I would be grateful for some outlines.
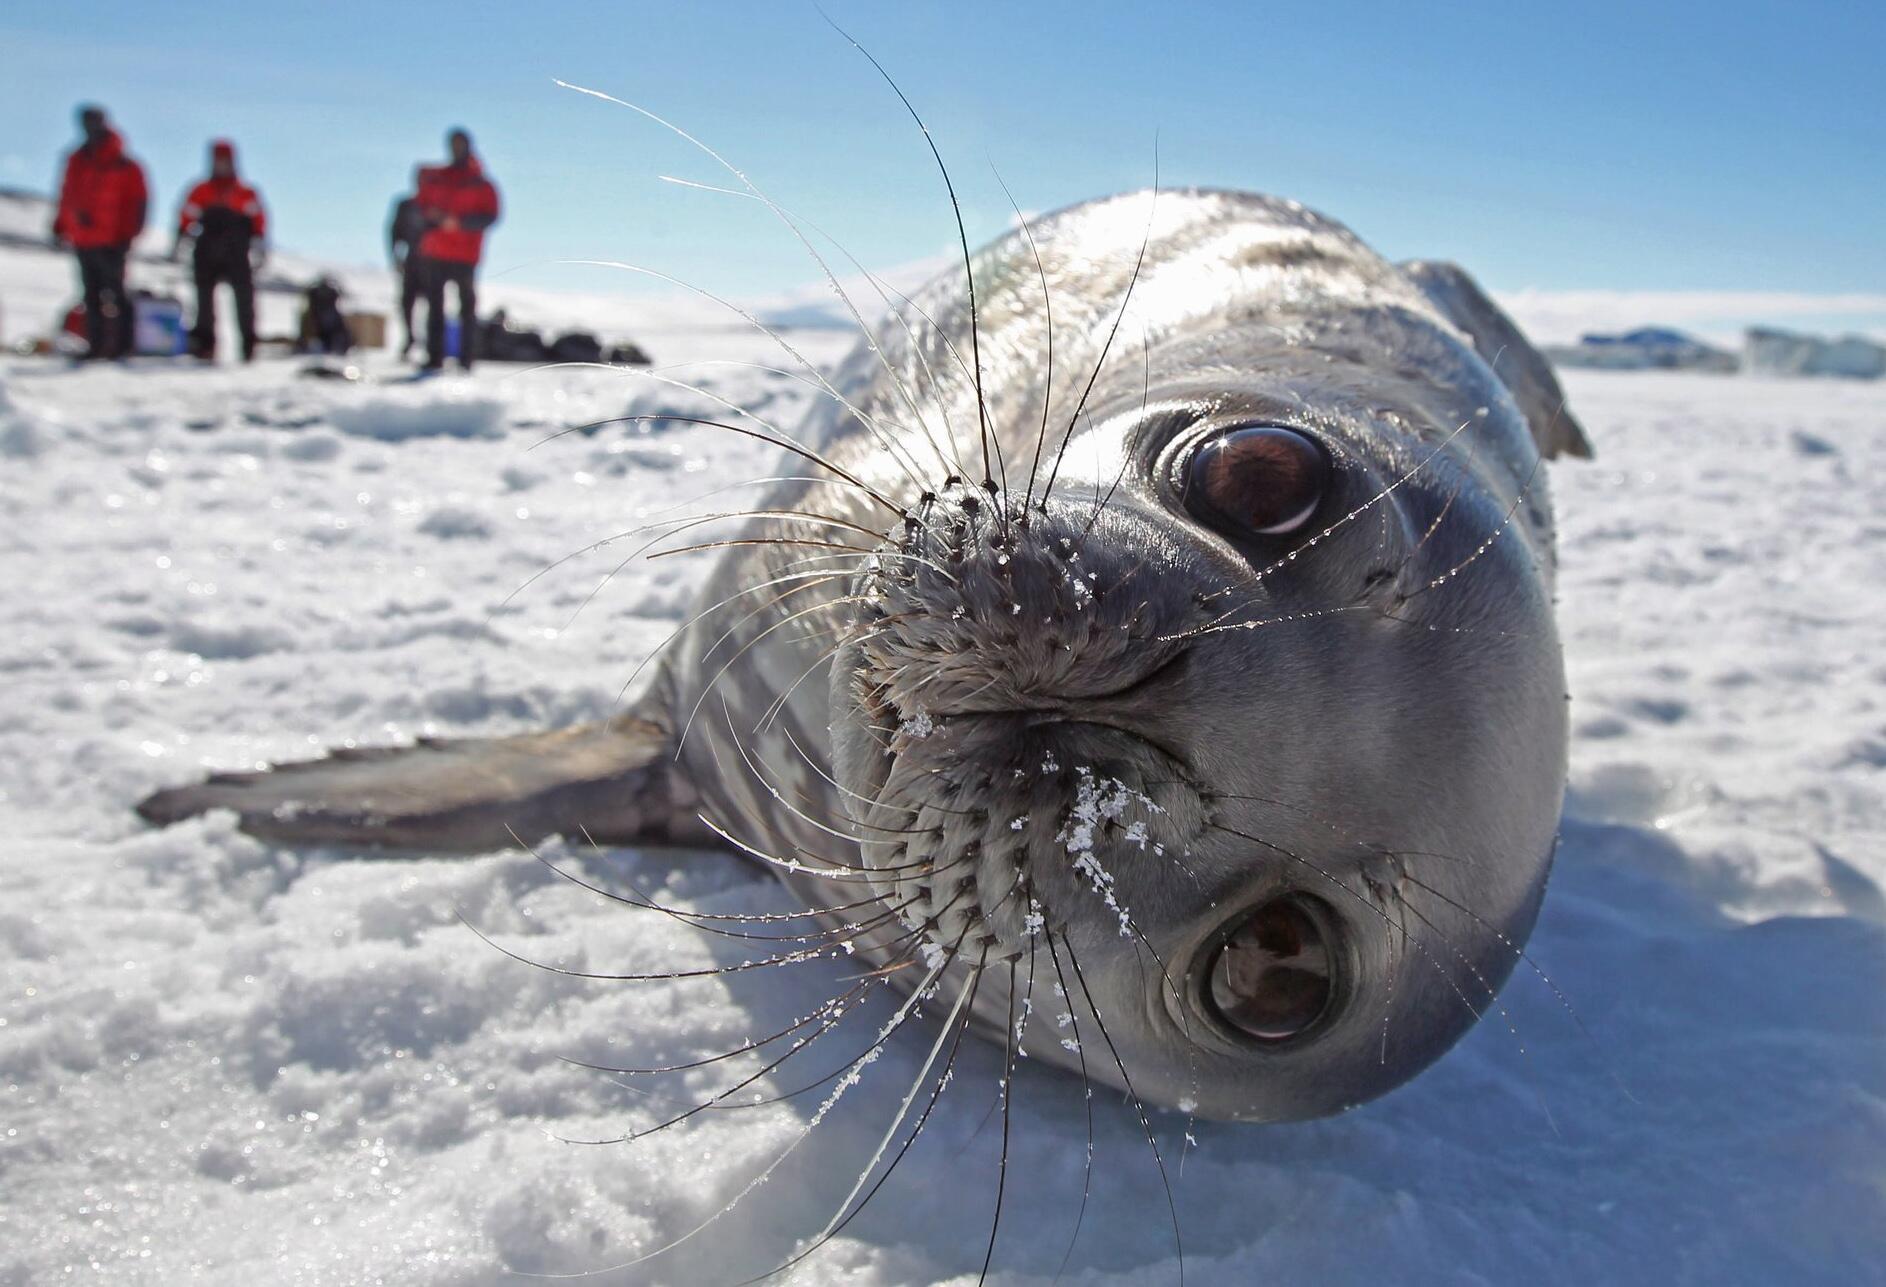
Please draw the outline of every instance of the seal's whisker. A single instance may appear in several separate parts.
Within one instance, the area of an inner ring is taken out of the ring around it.
[[[791,233],[809,255],[856,324],[865,343],[877,359],[879,367],[907,401],[914,405],[900,378],[883,354],[881,345],[826,260],[805,234],[798,221],[754,183],[745,173],[704,142],[680,127],[648,109],[609,94],[557,81],[559,85],[631,110],[674,134],[700,151],[738,180],[742,187],[765,206]],[[887,451],[903,465],[915,466],[916,461],[907,451],[899,453],[888,438],[884,443]],[[912,480],[921,488],[923,483],[913,473]]]
[[[718,916],[681,910],[656,902],[624,878],[636,897],[631,897],[603,888],[559,867],[518,838],[519,845],[527,850],[536,861],[564,880],[615,903],[662,914],[693,929],[726,937],[754,941],[811,943],[836,938],[849,939],[882,923],[901,906],[866,921],[846,921],[802,934],[774,935],[724,929],[699,922],[714,920],[750,921],[755,918],[743,916]],[[863,907],[885,902],[884,896],[876,896],[848,905],[852,907]],[[819,914],[807,912],[779,918],[800,920]],[[824,913],[840,910],[828,907]]]
[[[862,795],[838,782],[809,754],[793,735],[790,729],[781,729],[787,739],[819,776],[843,794],[867,805],[893,808],[901,812],[920,813],[919,807],[879,801]],[[939,803],[926,803],[925,807],[941,813],[965,817],[971,816],[973,811],[945,806]],[[888,831],[892,828],[881,828]]]
[[[1604,1046],[1585,1024],[1569,997],[1527,951],[1470,908],[1409,873],[1404,872],[1402,879],[1470,918],[1489,933],[1518,961],[1524,962],[1550,991],[1586,1040],[1602,1053]],[[1629,1098],[1635,1099],[1606,1059],[1607,1068],[1614,1082]]]
[[[1208,799],[1260,803],[1278,808],[1315,823],[1343,841],[1371,855],[1394,857],[1425,857],[1475,867],[1483,866],[1484,862],[1470,856],[1419,850],[1389,849],[1360,838],[1352,831],[1314,812],[1284,800],[1260,795],[1230,792],[1213,788],[1203,794]]]
[[[1093,511],[1080,535],[1075,542],[1072,554],[1077,555],[1084,546],[1105,508],[1109,505],[1121,482],[1135,462],[1135,455],[1126,453],[1116,474],[1104,497],[1097,496]],[[1147,329],[1141,326],[1142,348],[1142,399],[1139,412],[1143,416],[1149,402],[1150,388],[1150,343]]]
[[[535,960],[506,948],[481,930],[461,914],[459,920],[490,947],[517,962],[564,977],[611,982],[646,982],[722,976],[825,959],[840,960],[849,955],[841,946],[824,946],[805,948],[766,957],[746,960],[723,966],[677,971],[638,973],[616,973],[576,970]]]
[[[721,1106],[724,1111],[757,1108],[790,1100],[813,1091],[842,1075],[850,1065],[846,1064],[793,1090]],[[927,954],[920,951],[896,963],[855,977],[866,980],[876,980],[905,969],[918,968],[920,959]],[[968,930],[966,926],[947,949],[937,945],[934,953],[945,967],[961,958],[961,946]],[[935,917],[891,945],[897,947],[917,941],[925,931],[935,927]],[[981,966],[972,967],[972,972],[980,973]]]
[[[704,667],[719,649],[751,620],[776,608],[786,600],[808,589],[818,589],[846,579],[851,573],[842,569],[809,581],[790,586],[769,598],[736,620],[710,642],[697,656],[697,663]],[[820,600],[819,607],[834,609],[866,601],[858,596],[847,596]]]
[[[932,333],[941,338],[960,369],[968,376],[969,370],[948,334],[937,327],[933,319],[907,295],[884,282],[866,267],[835,238],[809,221],[808,226],[827,239],[870,285],[887,311],[895,318],[928,385],[931,399],[937,410],[950,444],[948,474],[961,474],[966,472],[942,387],[915,332],[904,314],[905,309],[912,311],[930,325]],[[922,425],[922,413],[913,406],[913,413]],[[891,296],[896,296],[902,307],[892,304]]]
[[[729,399],[708,387],[677,379],[656,368],[625,367],[603,362],[572,362],[558,364],[559,369],[584,369],[601,370],[619,378],[649,380],[701,396],[783,437],[789,437],[781,427],[740,404]],[[894,423],[886,425],[869,416],[863,409],[839,393],[821,377],[810,380],[799,373],[769,367],[763,368],[808,384],[817,393],[832,400],[859,419],[877,426],[880,432],[902,428]],[[923,422],[921,410],[906,396],[905,401],[920,426]],[[950,462],[932,440],[929,444],[937,453],[947,472]],[[549,441],[563,434],[557,433],[541,441]]]
[[[597,1064],[567,1056],[555,1056],[563,1064],[608,1074],[626,1076],[649,1075],[663,1075],[692,1070],[762,1050],[769,1045],[807,1027],[833,1011],[835,1006],[860,994],[872,986],[872,980],[862,980],[837,998],[828,999],[813,1011],[793,1021],[790,1025],[761,1038],[747,1041],[731,1050],[680,1063],[656,1066],[621,1066]]]
[[[815,612],[825,610],[829,605],[822,602],[789,614],[761,629],[726,661],[703,687],[700,697],[696,700],[678,736],[675,757],[679,759],[701,706],[727,671],[755,646],[773,633]]]
[[[779,537],[746,537],[735,539],[701,543],[656,552],[648,556],[650,560],[699,552],[713,548],[770,546],[823,548],[847,552],[865,559],[868,568],[870,559],[908,561],[922,564],[947,577],[947,571],[920,557],[883,547],[867,548],[841,543]]]
[[[1388,964],[1384,984],[1384,995],[1380,1037],[1378,1045],[1378,1065],[1386,1067],[1394,999],[1394,988],[1402,956],[1407,950],[1409,942],[1405,910],[1400,901],[1386,898],[1380,890],[1372,890],[1388,906],[1394,909],[1394,928],[1387,930]]]
[[[979,432],[983,454],[984,486],[993,494],[995,490],[995,475],[992,471],[990,454],[992,434],[983,387],[983,376],[980,355],[978,299],[973,264],[959,202],[949,173],[928,127],[901,88],[875,56],[827,15],[822,15],[833,29],[867,59],[896,95],[920,131],[944,182],[956,224],[966,286]],[[999,443],[996,447],[996,459],[1000,458]]]
[[[1122,294],[1120,305],[1090,376],[1070,417],[1043,493],[1044,501],[1052,492],[1065,451],[1107,360],[1120,326],[1125,317],[1142,270],[1150,243],[1159,196],[1158,149],[1155,140],[1154,179],[1150,194],[1146,231],[1131,274]]]
[[[1473,422],[1470,416],[1448,434],[1418,462],[1360,504],[1345,513],[1315,535],[1265,566],[1250,578],[1247,587],[1253,589],[1269,575],[1287,565],[1384,500],[1418,475],[1447,449]],[[1216,626],[1257,601],[1253,597],[1229,609],[1199,631]]]
[[[734,1095],[777,1071],[792,1059],[809,1050],[822,1038],[835,1031],[845,1015],[860,1004],[860,994],[871,985],[869,980],[864,980],[823,1008],[818,1031],[793,1042],[790,1048],[724,1088],[690,1105],[687,1109],[652,1126],[630,1131],[617,1137],[597,1138],[552,1136],[565,1144],[608,1145],[634,1142],[681,1124],[703,1112],[718,1109],[737,1109],[757,1107],[799,1094],[823,1084],[849,1067],[849,1063],[820,1080],[787,1095],[769,1098],[756,1094],[752,1099],[728,1103]]]
[[[1439,530],[1465,489],[1465,481],[1463,480],[1454,486],[1444,502],[1421,536],[1407,551],[1394,569],[1393,579],[1398,581],[1402,572],[1420,553]],[[1388,510],[1383,510],[1385,521]],[[1473,447],[1470,440],[1469,451]]]
[[[929,969],[924,977],[905,999],[891,1019],[882,1026],[876,1040],[847,1067],[847,1073],[789,1145],[720,1208],[687,1232],[650,1251],[595,1272],[616,1273],[655,1258],[688,1242],[736,1208],[746,1196],[766,1182],[777,1169],[822,1123],[847,1091],[861,1079],[862,1066],[874,1060],[894,1033],[902,1027],[920,1003],[933,989],[949,962],[945,959]]]
[[[743,598],[792,582],[815,581],[827,584],[831,578],[849,575],[844,568],[821,568],[814,570],[791,571],[737,591],[686,618],[653,650],[638,664],[618,691],[618,703],[650,663],[688,633],[691,628]],[[854,556],[840,554],[811,556],[787,566],[803,568],[815,563],[849,559]]]
[[[652,1126],[634,1130],[615,1137],[597,1138],[554,1136],[562,1143],[598,1146],[631,1143],[684,1123],[703,1112],[723,1108],[748,1108],[775,1101],[758,1096],[751,1100],[728,1104],[731,1097],[777,1071],[792,1059],[809,1050],[822,1038],[832,1033],[845,1016],[861,1002],[855,999],[831,1006],[816,1032],[793,1042],[789,1049],[765,1062],[758,1068],[704,1099],[697,1101],[684,1110]],[[869,987],[868,982],[857,987]]]
[[[863,414],[853,403],[836,397],[823,385],[801,372],[764,363],[727,359],[696,359],[663,367],[639,369],[661,372],[702,367],[720,367],[758,371],[778,375],[805,386],[818,396],[829,399],[855,414]],[[915,336],[901,312],[899,320],[930,386],[931,399],[950,437],[952,462],[960,460],[941,391],[941,383],[934,374]],[[936,329],[928,314],[914,304],[909,297],[860,266],[859,270],[885,300],[887,309],[893,307],[889,297],[894,295],[901,305],[914,311]],[[947,336],[939,332],[939,337],[947,341]],[[954,466],[960,472],[960,462]]]
[[[999,1093],[1002,1109],[1002,1132],[995,1203],[985,1255],[977,1281],[979,1287],[986,1281],[998,1235],[1006,1190],[1006,1180],[1010,1147],[1010,1133],[1018,1039],[1016,1031],[1015,1002],[1016,965],[1012,959],[1008,964],[1007,1017],[1004,1028],[1005,1040],[1005,1062]]]
[[[772,913],[712,913],[671,908],[654,903],[652,899],[643,904],[616,893],[585,882],[563,869],[552,866],[553,871],[608,899],[626,903],[632,906],[645,906],[693,921],[720,921],[744,923],[777,923],[814,920],[826,915],[845,912],[887,901],[889,895],[877,894],[845,903],[821,904],[817,909],[809,908],[804,911]],[[603,849],[594,840],[589,838],[585,829],[585,838],[592,848]],[[641,898],[649,897],[631,884],[631,889]]]
[[[1158,642],[1184,642],[1214,634],[1236,631],[1251,631],[1279,625],[1301,622],[1354,612],[1381,611],[1372,605],[1352,603],[1323,609],[1316,609],[1242,622],[1229,622],[1209,625],[1158,637]]]
[[[1485,1009],[1496,1009],[1522,1057],[1529,1054],[1518,1028],[1504,1004],[1498,1000],[1498,989],[1460,948],[1437,926],[1433,920],[1403,896],[1398,901],[1428,929],[1443,942],[1486,994],[1486,1006],[1479,1012],[1484,1014]],[[1528,1083],[1538,1105],[1556,1134],[1556,1122],[1537,1085]]]
[[[516,586],[488,610],[483,623],[488,626],[498,613],[538,580],[571,561],[608,546],[618,540],[671,524],[679,524],[699,515],[693,513],[679,514],[675,511],[691,510],[694,505],[713,496],[747,487],[793,482],[800,482],[829,486],[844,486],[843,481],[810,476],[774,476],[744,480],[710,489],[686,500],[662,507],[645,515],[649,521],[637,526],[596,539],[551,561]],[[729,513],[744,513],[748,511],[733,511]]]
[[[730,707],[723,696],[721,700],[726,727],[751,774],[767,793],[795,816],[817,829],[835,837],[861,845],[869,843],[866,837],[838,830],[815,818],[785,798],[785,794],[773,780],[768,777],[763,768],[751,755],[734,725]]]
[[[922,875],[925,871],[939,873],[964,861],[959,858],[939,866],[921,862],[892,867],[874,867],[867,869],[854,864],[842,864],[811,854],[795,845],[794,849],[815,860],[813,865],[777,856],[739,839],[704,815],[696,814],[703,824],[729,844],[775,868],[816,877],[837,884],[874,884],[874,873],[893,871],[910,871]]]
[[[775,343],[806,371],[826,394],[852,411],[859,421],[884,449],[889,457],[919,488],[923,487],[916,460],[905,451],[900,453],[894,440],[877,420],[855,407],[827,378],[822,369],[807,358],[775,329],[767,326],[746,309],[684,280],[645,266],[619,261],[585,260],[565,260],[565,264],[615,269],[648,276],[679,286],[732,312]]]
[[[1528,1054],[1523,1040],[1506,1009],[1497,999],[1497,991],[1452,939],[1410,903],[1403,898],[1400,903],[1412,913],[1464,964],[1487,993],[1486,1004],[1477,1006],[1460,986],[1458,981],[1424,945],[1418,938],[1408,942],[1448,985],[1476,1021],[1489,1009],[1497,1009],[1522,1055]],[[1322,867],[1283,847],[1249,833],[1208,821],[1208,826],[1259,845],[1302,865],[1324,878],[1379,918],[1392,930],[1394,924],[1385,911],[1363,893],[1353,888]],[[1541,1100],[1540,1106],[1551,1122],[1551,1115]]]
[[[1143,1102],[1134,1089],[1128,1072],[1089,988],[1070,937],[1064,932],[1060,935],[1078,986],[1118,1072],[1139,1122],[1161,1180],[1168,1206],[1178,1265],[1178,1280],[1182,1287],[1184,1279],[1184,1255],[1181,1231],[1170,1181],[1155,1135]]]
[[[1055,1276],[1057,1283],[1064,1272],[1077,1242],[1091,1194],[1094,1154],[1093,1090],[1074,1006],[1052,932],[1043,933],[1056,976],[1055,995],[1066,1008],[1062,1015],[1071,1031],[1071,1037],[1062,1040],[1064,1046],[1071,1043],[1072,1051],[1076,1056],[1081,1079],[1086,1120],[1086,1134],[1083,1164],[1082,1192],[1073,1229]]]
[[[1044,266],[1032,229],[1013,194],[991,161],[991,169],[1009,201],[1029,247],[1041,288],[1046,336],[1045,370],[1039,431],[1027,481],[1021,514],[1025,517],[1033,498],[1033,490],[1044,449],[1052,404],[1054,373],[1054,329],[1052,296]]]
[[[820,1024],[818,1031],[794,1041],[789,1049],[722,1090],[694,1103],[685,1110],[655,1125],[610,1138],[552,1137],[569,1144],[607,1145],[633,1142],[680,1124],[705,1111],[728,1111],[756,1108],[790,1099],[826,1084],[855,1065],[855,1060],[796,1090],[773,1096],[757,1094],[751,1099],[729,1102],[734,1095],[776,1072],[791,1060],[811,1049],[819,1040],[835,1031],[845,1016],[862,1003],[862,994],[873,982],[866,977],[844,994],[827,1002],[812,1018]],[[758,1047],[747,1045],[728,1054],[737,1055]]]
[[[934,316],[923,308],[913,297],[887,285],[883,287],[898,298],[900,311],[907,310],[913,313],[930,328],[930,333],[940,343],[964,378],[973,387],[975,374],[951,334],[938,324]],[[913,340],[916,355],[930,376],[940,405],[942,386],[923,353],[923,346]],[[959,481],[968,475],[968,469],[960,467],[950,481]]]
[[[799,510],[773,512],[749,510],[723,512],[658,524],[669,528],[637,548],[607,572],[571,613],[561,629],[567,632],[581,614],[628,565],[644,555],[654,558],[662,557],[675,551],[648,553],[662,542],[694,528],[732,519],[785,518],[807,521],[817,526],[829,526],[875,536],[870,530],[847,521]],[[833,543],[831,548],[854,553],[860,547]],[[648,530],[645,526],[619,535]],[[611,536],[598,544],[605,544],[616,538]],[[708,545],[689,548],[713,548]]]
[[[590,431],[614,424],[666,422],[716,428],[767,443],[824,468],[901,518],[910,517],[907,509],[817,452],[782,436],[770,435],[748,427],[708,418],[668,414],[633,413],[601,419],[565,429],[533,445],[532,450],[567,433]]]
[[[817,656],[773,701],[755,724],[752,731],[757,734],[771,728],[777,721],[778,717],[799,687],[847,645],[859,644],[878,637],[892,626],[908,619],[911,614],[899,613],[869,618],[867,623],[874,628],[865,633],[844,636]],[[870,602],[868,596],[861,595],[853,597],[852,602]]]
[[[740,590],[696,613],[674,629],[636,666],[618,689],[613,709],[618,708],[645,669],[655,660],[662,657],[696,625],[740,599],[792,581],[834,576],[844,577],[853,574],[861,555],[841,553],[808,556],[778,565],[781,575]]]
[[[1510,527],[1513,519],[1526,498],[1544,457],[1536,456],[1523,484],[1500,522],[1466,558],[1414,590],[1399,597],[1397,606],[1438,588],[1454,578],[1484,555]]]
[[[859,827],[893,836],[942,835],[941,829],[934,827],[892,827],[852,817],[848,812],[815,799],[801,787],[794,784],[791,791],[805,804],[823,808],[832,816],[841,818]],[[818,765],[808,759],[804,751],[791,736],[790,730],[782,727],[780,732],[787,737],[793,748],[814,772],[823,774]],[[917,811],[907,806],[895,806],[906,812]]]
[[[971,1024],[974,1002],[986,965],[987,951],[985,947],[939,1031],[910,1087],[868,1161],[830,1219],[808,1245],[766,1273],[746,1280],[739,1287],[749,1287],[803,1262],[824,1246],[867,1206],[921,1134],[949,1082],[961,1041]],[[908,1118],[912,1105],[927,1083],[946,1042],[950,1046],[942,1071],[933,1083],[929,1097],[911,1129],[875,1183],[859,1197]]]
[[[870,286],[887,312],[893,315],[930,385],[931,399],[940,413],[951,450],[946,455],[926,429],[926,434],[948,473],[962,473],[960,449],[935,377],[907,320],[892,306],[890,294],[897,294],[861,263],[837,238],[813,221],[796,214],[796,220],[829,243]],[[757,202],[755,194],[667,175],[660,175],[662,182]],[[896,389],[917,423],[924,424],[924,414],[901,380],[896,380]],[[867,328],[864,332],[875,348],[882,349],[875,332]]]

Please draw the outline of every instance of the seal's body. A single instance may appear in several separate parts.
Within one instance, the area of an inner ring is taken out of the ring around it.
[[[161,793],[140,807],[154,821],[227,806],[264,837],[476,849],[559,832],[622,840],[721,836],[773,864],[848,949],[1030,1054],[1204,1116],[1267,1120],[1332,1112],[1395,1086],[1443,1052],[1490,1002],[1532,926],[1548,871],[1566,766],[1563,671],[1551,610],[1554,533],[1540,458],[1588,451],[1545,363],[1464,274],[1448,265],[1389,265],[1343,228],[1294,204],[1240,192],[1137,193],[1073,207],[1002,239],[892,312],[840,370],[795,442],[799,459],[735,535],[632,714],[590,729],[348,756]]]

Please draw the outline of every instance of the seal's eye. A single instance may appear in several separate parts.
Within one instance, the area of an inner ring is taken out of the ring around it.
[[[1210,969],[1207,995],[1211,1006],[1225,1022],[1258,1041],[1275,1042],[1295,1037],[1314,1025],[1328,1008],[1333,991],[1333,952],[1324,928],[1325,919],[1314,914],[1305,898],[1289,894],[1262,906],[1233,931],[1218,950]]]
[[[1276,536],[1294,532],[1309,524],[1327,487],[1330,470],[1324,451],[1306,435],[1278,426],[1249,426],[1229,430],[1202,443],[1185,462],[1181,482],[1184,505],[1197,519],[1230,534]]]

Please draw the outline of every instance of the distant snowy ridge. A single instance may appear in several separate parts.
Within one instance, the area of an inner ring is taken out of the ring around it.
[[[1682,332],[1660,327],[1644,327],[1618,335],[1595,333],[1584,335],[1576,345],[1546,345],[1542,352],[1558,367],[1585,367],[1613,370],[1690,370],[1733,374],[1741,365],[1735,353],[1710,346]]]

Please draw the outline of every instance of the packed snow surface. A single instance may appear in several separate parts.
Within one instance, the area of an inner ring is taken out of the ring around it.
[[[631,374],[486,371],[420,385],[305,380],[288,360],[206,372],[160,361],[101,371],[19,359],[0,363],[0,971],[0,1282],[478,1284],[571,1273],[593,1282],[735,1283],[772,1268],[831,1220],[930,1051],[940,1013],[904,1031],[809,1135],[827,1093],[713,1111],[624,1143],[731,1082],[737,1061],[669,1076],[612,1075],[581,1066],[682,1064],[779,1030],[832,995],[849,972],[838,962],[657,983],[587,981],[520,964],[487,942],[565,971],[700,971],[742,958],[741,944],[592,894],[520,851],[451,859],[287,851],[239,835],[225,815],[152,832],[129,809],[147,791],[218,769],[305,757],[333,744],[508,731],[598,718],[689,603],[703,564],[687,557],[621,567],[625,541],[543,569],[690,496],[775,471],[761,445],[670,420],[557,431],[630,413],[698,414],[712,402]],[[1406,1088],[1334,1120],[1268,1128],[1156,1118],[1192,1283],[1862,1283],[1886,1273],[1886,657],[1886,387],[1575,371],[1567,383],[1599,458],[1555,466],[1574,739],[1563,843],[1532,954],[1577,1016],[1525,966],[1462,1046]],[[1098,1284],[1175,1282],[1178,1258],[1158,1174],[1129,1107],[1096,1094],[1093,1193],[1081,1211],[1088,1107],[1077,1079],[1025,1066],[1015,1080],[1006,1192],[991,1281]],[[805,1281],[974,1282],[990,1232],[1001,1140],[997,1051],[971,1042],[923,1137],[868,1207],[805,1267]],[[552,847],[544,855],[596,885],[704,913],[790,910],[776,882],[734,854]],[[767,414],[794,415],[805,386],[746,366],[702,367],[692,377]],[[777,360],[760,340],[729,331],[637,334],[661,359]],[[680,1247],[630,1269],[618,1267],[703,1225],[784,1154],[769,1180]],[[896,1012],[889,992],[846,1025],[855,1052]],[[842,1062],[814,1049],[770,1091],[794,1090]],[[801,337],[819,362],[845,342],[833,334]]]

